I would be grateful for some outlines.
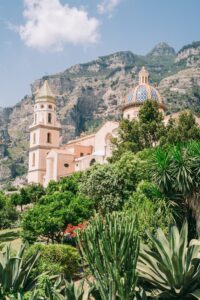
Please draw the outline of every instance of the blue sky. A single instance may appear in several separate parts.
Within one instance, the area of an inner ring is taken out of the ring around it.
[[[138,54],[147,54],[158,42],[165,41],[178,50],[184,45],[200,39],[200,0],[195,0],[0,0],[0,106],[4,107],[12,105],[20,101],[25,94],[30,94],[30,84],[40,77],[62,71],[74,64],[86,62],[101,56],[122,50],[129,50]]]

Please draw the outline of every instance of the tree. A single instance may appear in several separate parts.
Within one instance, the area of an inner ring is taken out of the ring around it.
[[[18,205],[21,207],[21,211],[23,211],[23,206],[32,203],[36,203],[45,193],[44,189],[41,185],[37,184],[31,184],[27,186],[20,189],[19,193],[15,193],[11,195],[11,199],[12,203],[16,206]]]
[[[49,238],[53,242],[57,241],[61,241],[63,235],[63,231],[68,223],[73,223],[75,226],[84,220],[89,218],[93,213],[93,201],[82,195],[75,195],[70,192],[56,192],[55,193],[43,196],[37,204],[23,215],[22,222],[22,234],[24,239],[32,242],[36,240],[39,236],[44,236],[49,242]]]
[[[159,107],[156,101],[146,100],[139,112],[138,120],[134,120],[130,121],[126,119],[121,121],[119,125],[118,138],[113,139],[113,143],[114,149],[113,154],[110,160],[112,162],[117,161],[122,155],[126,151],[131,151],[135,153],[144,149],[155,146],[163,135],[165,131],[165,126],[164,126],[162,113],[159,112]]]
[[[18,218],[18,214],[15,208],[10,200],[10,198],[6,196],[6,195],[1,192],[0,193],[0,229],[9,228],[13,226],[15,222]]]
[[[193,142],[185,145],[181,145],[170,147],[164,149],[160,148],[156,149],[155,150],[151,160],[152,168],[151,172],[153,180],[159,187],[161,191],[165,193],[168,197],[177,201],[181,205],[183,199],[185,204],[191,208],[194,216],[196,220],[196,226],[198,235],[200,236],[200,169],[200,142]]]
[[[165,136],[160,139],[160,141],[161,145],[174,144],[183,143],[193,141],[199,141],[200,139],[200,128],[196,122],[194,115],[189,111],[185,111],[187,112],[183,112],[179,115],[177,120],[171,118],[166,126],[166,132]]]
[[[104,214],[108,211],[110,212],[114,211],[121,210],[124,204],[135,189],[137,184],[141,177],[144,169],[145,162],[132,153],[130,152],[124,154],[118,162],[111,164],[95,165],[89,169],[82,175],[80,187],[80,191],[87,196],[95,201],[95,206],[97,210]]]

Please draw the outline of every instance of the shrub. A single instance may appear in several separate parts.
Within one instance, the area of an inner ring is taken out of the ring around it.
[[[48,272],[48,275],[52,275],[63,274],[67,277],[73,277],[77,271],[79,265],[80,257],[77,250],[73,247],[67,245],[55,244],[46,245],[40,244],[37,244],[30,246],[26,253],[26,258],[30,257],[39,250],[41,254],[33,270],[32,275],[36,276],[45,272]]]

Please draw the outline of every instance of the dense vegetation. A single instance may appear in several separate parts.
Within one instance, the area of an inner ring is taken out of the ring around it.
[[[200,129],[195,122],[193,115],[189,112],[182,113],[176,120],[171,119],[168,124],[164,125],[162,116],[155,102],[147,101],[141,109],[137,121],[121,120],[118,138],[113,140],[113,155],[107,165],[94,165],[84,173],[76,173],[57,182],[50,182],[46,190],[37,185],[29,185],[16,192],[0,194],[1,209],[0,220],[1,229],[20,225],[23,242],[29,241],[29,245],[24,244],[17,254],[8,247],[1,245],[0,266],[0,291],[1,299],[27,299],[99,300],[192,299],[200,299],[200,243],[196,238],[200,236],[200,208],[199,201],[200,189]]]

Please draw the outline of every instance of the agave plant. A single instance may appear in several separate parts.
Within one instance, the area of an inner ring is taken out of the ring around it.
[[[151,250],[147,245],[141,245],[140,253],[137,266],[140,279],[152,286],[153,290],[152,295],[158,299],[177,299],[181,300],[186,299],[193,299],[193,297],[200,300],[200,260],[199,256],[200,246],[200,241],[196,240],[192,240],[188,246],[188,225],[185,221],[180,232],[176,226],[171,226],[168,237],[166,236],[161,229],[158,229],[156,236],[149,234],[149,237],[152,242],[155,250]]]
[[[84,286],[84,282],[83,280],[78,283],[74,283],[73,281],[69,281],[65,280],[63,276],[59,276],[56,280],[52,280],[52,278],[47,278],[45,281],[45,286],[44,291],[45,289],[45,296],[42,298],[41,296],[41,300],[88,300],[89,298],[89,292],[88,294],[84,291],[83,284]]]
[[[25,249],[25,245],[22,245],[19,250],[16,256],[13,256],[11,246],[6,246],[0,253],[0,299],[4,299],[5,295],[9,294],[11,290],[13,294],[23,292],[33,288],[35,281],[30,282],[30,273],[37,260],[39,256],[39,252],[35,254],[31,257],[24,263],[23,261],[23,257]]]

